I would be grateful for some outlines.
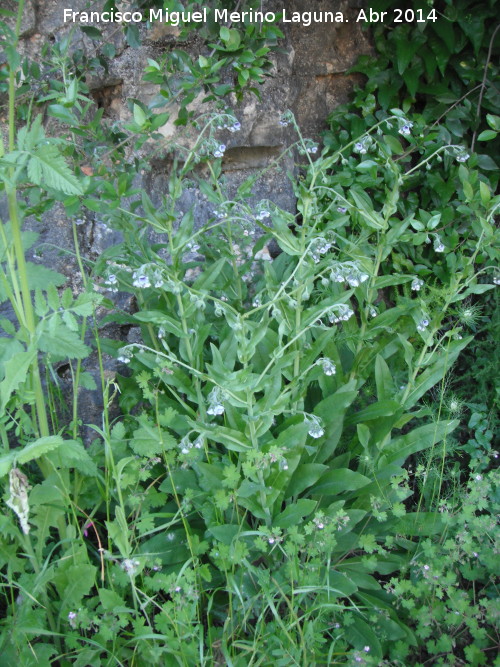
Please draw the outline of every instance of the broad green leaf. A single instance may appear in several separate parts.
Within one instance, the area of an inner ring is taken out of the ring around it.
[[[349,627],[349,643],[359,651],[363,651],[365,646],[370,646],[370,654],[374,659],[378,659],[382,658],[382,647],[375,631],[363,620],[356,613],[354,622]]]
[[[399,74],[402,75],[418,50],[420,45],[425,41],[425,37],[422,37],[421,34],[415,32],[411,38],[405,36],[401,33],[405,32],[408,36],[409,26],[400,26],[398,29],[398,35],[395,40],[396,44],[396,60]]]
[[[213,492],[222,487],[223,471],[222,467],[216,465],[203,462],[197,462],[195,468],[198,475],[200,488],[208,492]]]
[[[175,469],[177,470],[172,470],[170,476],[165,479],[160,486],[158,490],[171,494],[184,494],[187,488],[196,490],[199,489],[197,477],[193,470]]]
[[[0,457],[0,478],[8,474],[14,462],[14,452],[10,452],[10,453]]]
[[[429,448],[438,443],[455,429],[459,425],[459,420],[443,421],[429,424],[413,429],[407,434],[392,440],[383,453],[385,454],[384,460],[385,464],[390,463],[403,463],[411,455],[415,453]]]
[[[327,465],[316,463],[306,463],[298,465],[292,477],[286,490],[285,497],[288,498],[298,495],[317,482],[320,477],[329,469]]]
[[[74,440],[64,440],[64,446],[60,447],[53,451],[47,454],[47,458],[52,462],[54,466],[62,468],[74,468],[83,474],[89,476],[97,476],[99,473],[97,466],[81,442]]]
[[[199,425],[199,430],[200,434],[205,436],[210,439],[225,446],[228,450],[239,452],[243,452],[251,449],[251,444],[241,431],[220,426],[215,426],[211,428]]]
[[[139,552],[145,555],[150,562],[156,559],[160,559],[163,565],[170,565],[180,563],[185,563],[190,557],[190,553],[187,544],[186,535],[183,528],[179,529],[175,528],[159,534],[141,543],[139,548]]]
[[[74,114],[66,107],[60,104],[50,104],[47,110],[47,114],[60,120],[70,125],[77,124],[78,120]],[[33,158],[28,165],[28,175],[29,173],[30,165],[33,161]],[[28,177],[32,178],[31,176]]]
[[[363,475],[359,473],[346,468],[339,468],[341,469],[331,470],[323,474],[323,475],[313,487],[309,489],[309,495],[336,495],[343,492],[356,490],[370,484],[371,480]]]
[[[454,303],[462,300],[466,298],[472,294],[482,294],[496,287],[492,284],[476,284],[472,285],[462,292],[456,295],[449,303]]]
[[[299,525],[303,519],[305,517],[312,513],[316,507],[317,501],[305,499],[300,499],[295,503],[291,504],[286,507],[286,509],[273,519],[273,526],[284,528],[287,528],[295,525]]]
[[[489,141],[495,139],[498,133],[496,131],[492,130],[484,130],[478,135],[477,140],[480,141]]]
[[[325,462],[334,452],[342,434],[343,430],[343,422],[346,409],[353,402],[356,397],[358,392],[355,388],[356,382],[353,380],[339,388],[336,392],[319,403],[316,407],[314,413],[322,419],[325,425],[325,434],[324,441],[320,449],[315,456],[314,461],[320,463]]]
[[[142,108],[137,104],[133,104],[133,115],[135,123],[139,126],[142,127],[145,123],[147,119],[146,115]]]
[[[355,424],[368,421],[386,416],[394,415],[398,410],[402,409],[400,403],[391,399],[384,399],[370,405],[358,412],[348,417],[345,421],[346,424]]]
[[[140,311],[134,315],[134,318],[140,322],[149,323],[153,323],[164,328],[165,330],[179,338],[184,338],[186,335],[179,324],[174,319],[160,311]]]
[[[490,156],[482,154],[477,156],[477,163],[480,168],[487,171],[494,171],[498,170],[498,165]]]
[[[227,524],[223,525],[212,526],[207,529],[218,541],[229,546],[241,530],[239,525],[231,524]]]
[[[326,575],[324,584],[323,581],[320,586],[308,586],[298,587],[294,589],[294,595],[302,595],[306,593],[312,593],[317,592],[326,593],[331,599],[335,599],[337,597],[348,597],[352,595],[358,590],[356,585],[352,579],[341,573],[330,568]]]
[[[487,122],[490,127],[494,130],[498,132],[500,132],[500,116],[491,114],[487,114],[486,117]]]
[[[377,396],[380,401],[388,399],[394,394],[394,386],[391,374],[387,363],[381,355],[377,355],[375,365],[375,378],[377,389]]]

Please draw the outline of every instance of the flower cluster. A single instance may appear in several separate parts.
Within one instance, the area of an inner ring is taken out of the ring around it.
[[[131,578],[137,573],[140,563],[138,560],[126,558],[122,562],[120,566]]]
[[[115,286],[118,284],[118,280],[117,276],[113,273],[109,273],[106,277],[104,281],[104,285],[112,292],[117,292],[118,290],[119,289]]]
[[[342,321],[346,321],[350,319],[354,315],[354,311],[350,307],[345,304],[340,304],[332,307],[328,314],[328,319],[331,324],[336,324]]]
[[[194,293],[190,293],[190,300],[195,306],[198,310],[204,310],[206,306],[206,302],[204,296],[201,294]]]
[[[398,132],[404,136],[408,136],[411,135],[411,131],[414,123],[408,120],[399,119],[399,127]]]
[[[359,141],[355,143],[353,150],[361,155],[366,154],[369,150],[372,144],[372,140],[370,136],[366,135]]]
[[[456,150],[455,157],[457,161],[458,162],[463,163],[467,161],[468,160],[470,156],[465,147],[460,147],[456,148]]]
[[[256,219],[261,221],[270,217],[270,207],[269,202],[263,200],[258,203],[256,208],[255,217]]]
[[[221,219],[225,218],[227,215],[226,211],[224,210],[224,206],[223,206],[219,209],[217,209],[213,211],[213,214],[216,218]]]
[[[237,132],[241,130],[241,124],[236,117],[232,114],[222,114],[218,115],[216,119],[217,125],[217,130],[223,130],[227,129],[232,133]]]
[[[156,288],[161,288],[165,286],[165,281],[161,269],[153,264],[144,264],[134,271],[132,275],[133,286],[142,289],[150,288],[152,285]]]
[[[304,421],[308,426],[308,434],[312,437],[316,439],[322,437],[324,434],[324,430],[322,426],[320,418],[314,415],[310,414],[306,414],[304,417]]]
[[[425,331],[429,325],[429,320],[425,318],[422,318],[417,325],[417,330],[421,332]]]
[[[217,158],[222,158],[226,150],[226,145],[212,137],[200,143],[199,150],[199,157],[207,157],[211,155]]]
[[[310,253],[312,258],[315,263],[317,263],[321,260],[321,256],[327,253],[332,246],[333,245],[323,237],[317,237],[313,239],[310,245]]]
[[[324,529],[326,524],[327,524],[327,520],[323,512],[322,513],[321,511],[317,513],[313,519],[314,524],[318,530],[322,530]]]
[[[133,353],[130,347],[124,347],[119,350],[117,360],[122,363],[129,364],[133,357]]]
[[[424,284],[424,281],[418,278],[413,279],[413,280],[411,284],[411,289],[414,291],[420,291]]]
[[[345,283],[352,287],[357,287],[368,279],[369,275],[358,267],[355,263],[349,262],[345,262],[347,263],[335,265],[330,274],[330,279],[332,282]]]
[[[198,450],[203,448],[203,437],[199,435],[194,442],[191,442],[188,436],[184,436],[181,440],[179,444],[180,449],[182,454],[186,455],[194,448]]]
[[[439,253],[440,253],[444,252],[445,248],[445,247],[439,235],[435,235],[435,238],[433,246],[435,251]]]
[[[225,398],[224,392],[220,387],[216,386],[211,391],[208,396],[209,406],[207,410],[207,414],[216,416],[224,414],[225,409],[222,402]]]
[[[316,154],[318,150],[318,144],[310,139],[306,139],[304,140],[304,144],[303,146],[299,146],[299,153],[302,154],[308,153],[311,154]]]
[[[219,144],[215,149],[213,152],[214,157],[218,158],[222,158],[224,154],[226,149],[226,145],[224,144]]]
[[[293,115],[291,111],[287,109],[281,116],[279,120],[279,124],[283,127],[287,127],[293,120]]]
[[[331,376],[335,375],[336,371],[336,365],[328,358],[321,358],[316,361],[316,365],[320,365],[325,375]]]
[[[76,620],[78,615],[77,612],[71,611],[70,611],[67,616],[70,627],[74,629],[77,627],[77,622]]]

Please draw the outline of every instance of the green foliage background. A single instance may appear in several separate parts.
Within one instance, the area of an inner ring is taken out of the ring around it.
[[[255,203],[253,176],[229,199],[222,166],[221,128],[238,131],[239,122],[225,100],[228,93],[258,92],[281,32],[274,26],[206,27],[204,52],[196,61],[180,48],[147,63],[143,79],[160,87],[151,105],[130,99],[131,120],[125,124],[107,123],[90,98],[85,75],[115,55],[108,44],[89,60],[62,37],[37,64],[19,56],[20,2],[15,30],[1,24],[7,59],[1,80],[9,123],[8,136],[0,151],[0,175],[9,211],[0,236],[0,300],[9,302],[16,320],[0,322],[1,475],[5,506],[1,524],[2,617],[0,642],[3,664],[12,665],[419,665],[498,665],[498,453],[494,448],[498,391],[491,352],[497,342],[498,217],[498,30],[493,2],[436,3],[437,22],[372,28],[378,57],[360,60],[354,69],[367,77],[349,104],[332,112],[322,146],[302,134],[289,110],[280,119],[295,139],[282,157],[292,154],[298,166],[296,215],[267,200]],[[60,274],[24,258],[37,236],[22,229],[27,216],[40,216],[61,202],[72,225],[83,288],[76,299]],[[195,144],[161,144],[175,156],[167,189],[158,205],[133,185],[136,174],[149,165],[139,154],[179,102],[178,128],[197,129]],[[124,238],[93,262],[81,255],[76,226],[90,210]],[[105,409],[90,447],[84,448],[78,405],[84,390],[99,392]],[[195,228],[193,211],[179,214],[179,200],[189,187],[199,188],[214,209],[206,224]],[[73,389],[71,421],[60,419],[57,363],[68,363]],[[108,324],[140,328],[140,338],[128,344],[104,336]],[[203,90],[214,111],[195,118],[187,105]],[[83,367],[91,351],[99,361],[98,383]],[[111,378],[104,367],[106,353],[118,357],[120,372]],[[134,297],[135,312],[120,311],[117,291]],[[56,136],[46,136],[42,112],[59,124]],[[281,253],[268,262],[266,244],[273,239]],[[139,33],[129,28],[126,35],[130,47],[138,46]],[[161,234],[161,243],[149,243],[150,229]],[[375,10],[396,5],[373,2]],[[86,31],[99,44],[98,30]]]

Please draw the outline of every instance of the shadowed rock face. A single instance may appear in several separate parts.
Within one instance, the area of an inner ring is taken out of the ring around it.
[[[328,113],[339,104],[346,102],[357,76],[344,74],[354,64],[358,56],[371,50],[367,37],[355,19],[362,0],[263,0],[263,10],[280,12],[285,4],[288,17],[295,12],[342,12],[345,20],[341,23],[314,23],[308,27],[296,23],[280,24],[285,36],[279,53],[275,54],[273,71],[261,88],[261,100],[248,94],[238,106],[233,98],[230,103],[241,123],[241,131],[234,134],[220,132],[221,141],[227,145],[223,166],[225,186],[230,197],[247,177],[264,168],[296,139],[293,129],[279,126],[279,116],[288,108],[294,112],[304,136],[319,140]],[[99,25],[107,42],[114,45],[117,54],[107,70],[86,79],[97,108],[104,108],[104,118],[122,121],[131,119],[126,100],[133,97],[148,103],[157,93],[157,87],[141,80],[148,58],[160,59],[162,54],[175,46],[179,29],[157,22],[150,31],[143,30],[141,47],[133,49],[126,44],[120,26],[115,24]],[[36,261],[65,274],[75,294],[82,287],[73,255],[73,232],[61,206],[56,206],[39,221],[27,220],[25,228],[40,232],[39,247],[34,249]],[[58,40],[75,25],[63,21],[63,10],[69,4],[64,0],[26,1],[26,10],[22,25],[21,51],[36,60],[45,42]],[[267,170],[264,176],[256,181],[250,203],[267,198],[286,210],[295,211],[295,197],[286,173],[294,171],[293,157],[289,156],[278,167]],[[119,241],[119,234],[103,226],[97,215],[90,212],[77,231],[83,256],[91,259],[100,255],[105,248]],[[171,163],[151,155],[151,170],[137,177],[137,186],[147,191],[154,202],[158,202],[158,193],[165,192]],[[201,226],[213,213],[212,208],[200,192],[190,189],[184,193],[179,205],[184,212],[194,206],[196,223]],[[99,392],[84,392],[80,402],[83,423],[100,423],[102,407]],[[76,29],[73,48],[82,49],[89,57],[95,53],[96,45],[86,36]],[[198,57],[201,45],[193,32],[190,40],[179,47]],[[173,137],[177,129],[172,120],[159,131],[167,138]],[[87,0],[71,0],[71,9],[84,11]],[[113,374],[117,367],[116,359],[106,358],[106,372]],[[91,356],[84,364],[91,373],[96,374],[96,360]],[[207,111],[199,97],[192,104],[191,109]],[[127,336],[115,327],[108,332],[112,338]],[[12,318],[13,314],[5,304],[0,307],[1,315]],[[7,220],[5,203],[0,202],[1,220]],[[6,9],[16,10],[15,1],[5,0]],[[146,158],[152,147],[147,143],[141,151]],[[159,234],[151,234],[152,242],[162,241]],[[86,441],[95,436],[87,430]],[[124,308],[134,308],[131,300]],[[195,140],[188,134],[186,142]],[[33,250],[27,254],[33,258]]]

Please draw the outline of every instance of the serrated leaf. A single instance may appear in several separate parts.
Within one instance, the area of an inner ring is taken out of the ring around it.
[[[37,160],[41,171],[41,177],[33,181],[36,185],[44,185],[69,195],[82,195],[83,191],[79,182],[66,163],[63,157],[55,146],[50,144],[46,144],[38,147],[32,157],[32,159]],[[40,173],[38,167],[33,167],[32,174],[33,172],[37,177]]]
[[[133,436],[130,441],[130,446],[135,453],[142,456],[152,457],[162,453],[166,450],[174,447],[176,443],[175,439],[168,433],[152,424],[144,422],[139,428],[134,431]]]
[[[64,440],[64,447],[57,448],[57,451],[50,452],[47,457],[56,467],[63,468],[74,468],[83,474],[89,476],[98,476],[98,468],[85,448],[82,443],[76,440]]]
[[[75,317],[67,310],[62,313],[62,318],[63,320],[70,330],[74,331],[78,331],[78,323]]]
[[[33,157],[28,161],[27,169],[28,177],[30,181],[37,185],[40,185],[42,181],[42,166],[40,161],[37,158]]]
[[[40,323],[39,326],[40,333],[38,341],[39,349],[44,352],[49,353],[58,359],[70,358],[83,359],[91,352],[90,348],[82,342],[78,334],[70,330],[57,316]]]
[[[95,381],[92,375],[88,372],[84,372],[80,374],[79,381],[79,386],[85,389],[93,391],[96,390],[97,386]]]
[[[30,367],[36,357],[36,350],[33,346],[26,350],[17,354],[6,362],[4,366],[5,377],[0,384],[0,414],[3,414],[6,406],[13,392],[17,390],[21,384],[25,381]]]
[[[41,265],[30,262],[26,263],[28,282],[30,290],[40,289],[45,290],[47,289],[48,285],[59,286],[64,284],[67,280],[65,276],[58,272]]]
[[[40,438],[26,446],[21,450],[15,451],[15,458],[20,465],[36,459],[61,446],[64,442],[63,437],[56,435],[58,436],[48,436]]]
[[[59,308],[60,303],[59,299],[59,295],[57,290],[53,284],[48,284],[46,287],[47,301],[49,305],[52,310],[57,311]]]

